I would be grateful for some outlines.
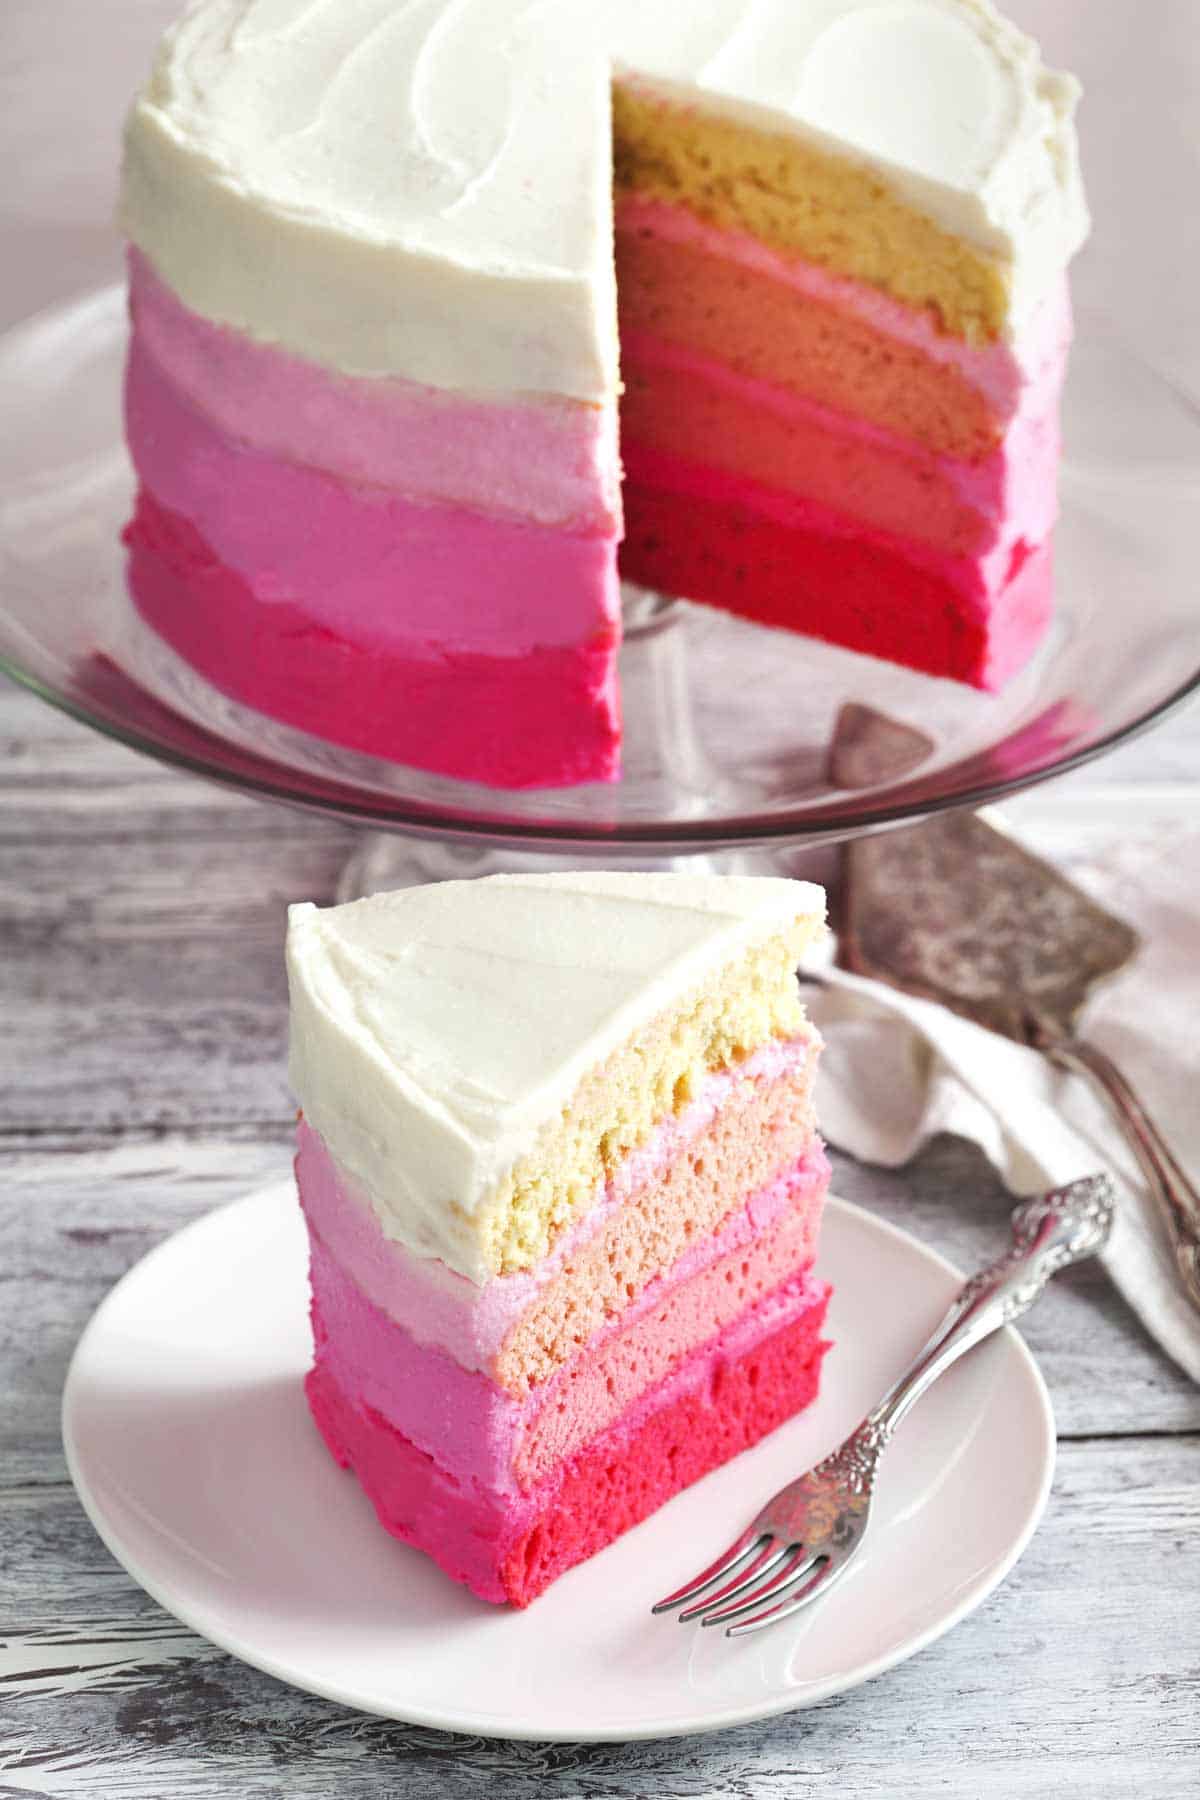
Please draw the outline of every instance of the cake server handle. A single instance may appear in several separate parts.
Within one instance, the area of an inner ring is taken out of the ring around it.
[[[1200,1310],[1200,1194],[1176,1159],[1173,1152],[1126,1077],[1106,1053],[1084,1039],[1059,1033],[1042,1017],[1031,1019],[1031,1041],[1058,1065],[1082,1076],[1109,1104],[1136,1155],[1148,1187],[1169,1234],[1176,1264],[1188,1299]]]

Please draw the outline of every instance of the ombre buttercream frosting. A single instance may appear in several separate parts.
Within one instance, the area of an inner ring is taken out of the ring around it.
[[[705,6],[648,7],[643,0],[463,0],[463,4],[397,5],[395,0],[203,0],[169,35],[128,124],[122,214],[125,230],[182,300],[200,314],[345,374],[388,375],[476,394],[539,393],[602,401],[616,391],[617,349],[612,250],[610,81],[624,72],[664,95],[855,160],[919,213],[1006,267],[1016,326],[1051,288],[1087,230],[1072,127],[1076,84],[1043,68],[1036,47],[982,0],[712,0]]]

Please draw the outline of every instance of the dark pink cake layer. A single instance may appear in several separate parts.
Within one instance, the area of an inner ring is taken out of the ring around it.
[[[514,1502],[449,1476],[377,1414],[350,1401],[320,1362],[307,1378],[308,1404],[331,1452],[343,1467],[353,1469],[387,1531],[433,1557],[447,1573],[489,1601],[526,1605],[569,1568],[589,1558],[690,1484],[758,1441],[813,1400],[826,1346],[820,1337],[829,1291],[802,1277],[719,1340],[704,1358],[694,1358],[646,1395],[642,1404],[556,1467],[551,1477]]]
[[[856,525],[806,501],[700,466],[627,447],[626,538],[620,558],[623,576],[655,590],[706,602],[765,624],[781,627],[988,690],[997,690],[1026,662],[1046,629],[1054,601],[1051,541],[1032,548],[1019,542],[993,573],[972,559],[922,556],[922,546]]]

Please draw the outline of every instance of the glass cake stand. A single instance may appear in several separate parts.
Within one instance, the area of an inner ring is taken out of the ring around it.
[[[342,884],[347,894],[437,875],[591,858],[638,867],[704,855],[722,866],[794,868],[801,853],[950,807],[982,805],[1084,762],[1153,724],[1200,686],[1200,618],[1194,577],[1196,520],[1200,513],[1200,410],[1097,316],[1081,317],[1067,396],[1055,624],[1037,658],[1000,696],[990,696],[697,606],[630,592],[621,673],[625,713],[625,775],[618,785],[520,793],[497,791],[374,760],[289,729],[232,702],[197,676],[140,623],[126,599],[118,534],[130,508],[132,475],[121,441],[119,394],[126,329],[123,295],[115,286],[40,316],[0,339],[0,668],[53,705],[137,750],[245,792],[373,827]]]

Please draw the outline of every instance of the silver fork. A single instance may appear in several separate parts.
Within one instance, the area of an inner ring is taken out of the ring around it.
[[[840,1448],[770,1499],[750,1525],[713,1564],[652,1608],[655,1614],[681,1607],[680,1622],[700,1617],[704,1626],[726,1624],[728,1637],[740,1636],[784,1619],[828,1592],[850,1566],[865,1537],[878,1461],[903,1417],[945,1370],[994,1331],[1024,1315],[1056,1271],[1096,1253],[1107,1241],[1114,1209],[1114,1189],[1108,1177],[1097,1174],[1022,1203],[1012,1214],[1013,1245],[1005,1254],[967,1281],[925,1347]]]

